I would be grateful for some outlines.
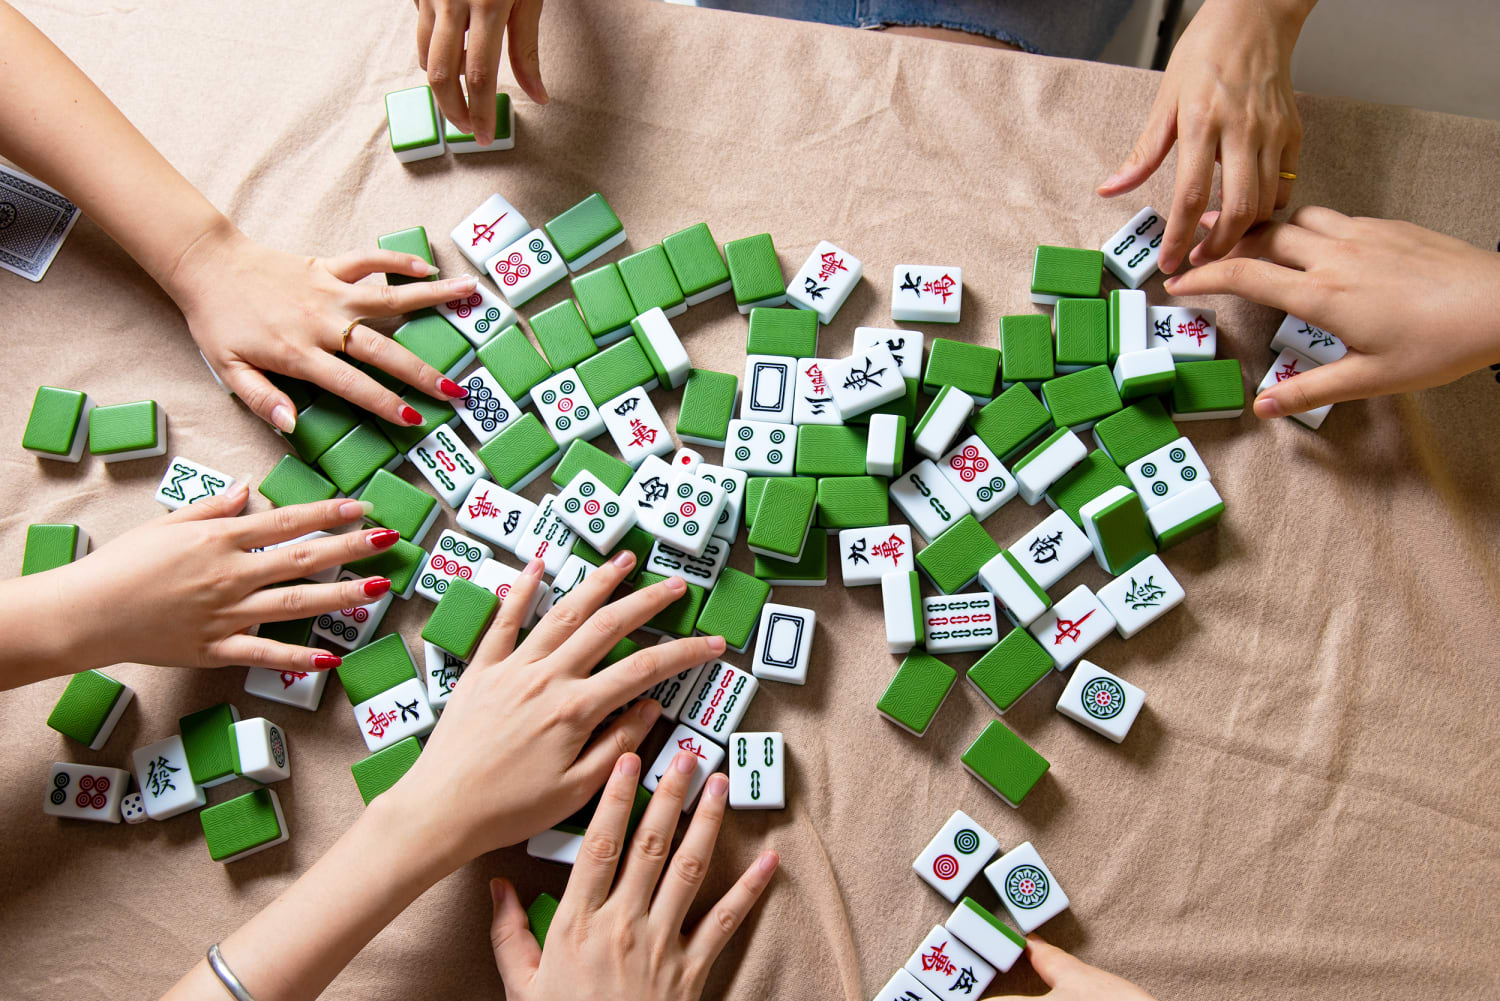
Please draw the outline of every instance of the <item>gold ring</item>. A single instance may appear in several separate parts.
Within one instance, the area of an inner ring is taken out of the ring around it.
[[[346,353],[347,344],[354,328],[362,322],[362,318],[356,318],[347,325],[343,330],[340,337],[340,353]]]
[[[1279,171],[1279,177],[1288,180],[1296,180],[1298,175],[1296,173],[1287,171]]]

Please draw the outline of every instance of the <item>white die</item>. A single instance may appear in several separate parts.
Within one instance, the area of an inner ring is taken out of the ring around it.
[[[575,440],[590,440],[605,432],[605,425],[597,407],[586,391],[575,369],[567,368],[540,382],[532,389],[532,400],[539,416],[553,438],[562,449]]]
[[[682,808],[683,813],[688,813],[709,777],[724,760],[725,751],[723,747],[690,728],[679,724],[672,732],[662,750],[645,774],[641,783],[649,792],[654,792],[679,751],[688,751],[696,757],[695,768]]]
[[[514,307],[519,307],[566,276],[569,270],[562,257],[543,230],[533,229],[486,261],[484,267],[508,302]]]
[[[493,551],[487,546],[451,530],[443,530],[417,577],[415,593],[430,601],[437,602],[453,579],[473,580],[483,562],[493,556]]]
[[[204,789],[193,782],[181,736],[175,735],[133,751],[131,762],[137,785],[142,794],[147,815],[154,820],[164,820],[203,806],[207,803]]]
[[[1134,490],[1142,499],[1144,506],[1149,509],[1179,494],[1197,483],[1210,481],[1212,477],[1188,438],[1182,437],[1126,466],[1124,471]]]
[[[1105,736],[1117,744],[1123,741],[1144,703],[1145,693],[1139,688],[1086,660],[1079,661],[1056,705],[1058,711],[1069,718]]]
[[[951,385],[942,389],[913,431],[913,446],[921,454],[932,460],[940,459],[963,429],[975,406],[975,398]]]
[[[1013,919],[1024,933],[1030,933],[1069,906],[1068,898],[1031,843],[1027,841],[1006,853],[985,869],[985,875],[997,892]]]
[[[526,563],[533,559],[542,559],[546,576],[555,576],[570,553],[575,540],[575,534],[560,518],[555,494],[546,494],[540,501],[534,514],[529,520],[517,540],[514,552],[517,558]]]
[[[839,532],[838,547],[843,582],[846,587],[878,585],[886,574],[915,569],[912,551],[911,530],[907,524],[846,529]]]
[[[793,405],[792,423],[800,426],[809,424],[842,425],[844,421],[830,389],[829,374],[835,360],[823,358],[800,358],[794,360],[796,367],[796,381]]]
[[[1282,349],[1258,387],[1257,394],[1280,382],[1318,367],[1317,363],[1291,348],[1287,347]],[[1288,415],[1311,429],[1319,429],[1331,409],[1332,403],[1310,410]]]
[[[946,899],[951,902],[956,902],[998,850],[998,841],[963,811],[957,810],[912,863],[914,871]]]
[[[931,541],[970,512],[968,504],[931,460],[924,459],[905,474],[893,481],[889,489],[890,499],[924,538]]]
[[[423,680],[412,678],[352,708],[354,717],[369,751],[373,753],[409,737],[427,735],[436,723],[436,717],[426,697],[426,686]]]
[[[699,664],[658,683],[644,694],[642,698],[655,699],[661,706],[661,719],[676,722],[691,696],[695,691],[699,680],[706,665]],[[676,638],[663,636],[657,645],[674,642]]]
[[[939,924],[934,927],[906,964],[905,969],[910,973],[940,1001],[963,1001],[983,995],[996,974],[994,968],[959,940],[957,936]]]
[[[506,247],[526,234],[530,227],[523,215],[498,193],[493,195],[460,222],[450,233],[451,238],[474,267],[482,271],[486,269],[486,263],[500,249]]]
[[[701,555],[693,555],[659,540],[654,542],[645,565],[646,571],[664,576],[680,575],[688,582],[710,589],[715,585],[730,554],[731,542],[713,535]]]
[[[1027,629],[1051,657],[1057,670],[1064,671],[1115,628],[1115,620],[1086,585],[1079,585],[1036,619]]]
[[[853,352],[857,353],[878,347],[885,349],[892,355],[904,380],[920,380],[924,346],[924,334],[919,331],[889,328],[856,327],[853,337]]]
[[[1166,218],[1149,206],[1141,210],[1102,246],[1104,266],[1124,285],[1133,290],[1138,288],[1157,270],[1160,244],[1166,228]]]
[[[482,565],[474,580],[475,584],[495,594],[502,603],[508,599],[515,582],[520,576],[521,571],[495,560],[487,560]],[[522,628],[528,628],[534,624],[538,616],[537,608],[547,592],[547,586],[538,586],[534,591],[527,607],[522,610]]]
[[[960,441],[937,462],[938,468],[957,492],[961,494],[978,520],[987,518],[1016,495],[1018,491],[1014,479],[980,437],[972,435]]]
[[[898,366],[890,352],[880,345],[855,352],[849,357],[835,360],[828,368],[828,382],[836,405],[844,418],[853,417],[905,395],[906,387]]]
[[[687,700],[679,717],[681,723],[716,741],[727,741],[729,734],[737,730],[760,684],[754,676],[721,660],[713,660],[704,665],[694,690]]]
[[[790,424],[793,418],[793,396],[797,358],[767,355],[747,355],[743,391],[740,398],[740,419],[768,423]]]
[[[592,473],[587,470],[580,470],[558,496],[556,510],[563,523],[598,552],[611,553],[636,520],[635,513],[623,500]]]
[[[681,388],[692,370],[689,357],[664,311],[659,307],[654,307],[636,318],[634,325],[637,338],[643,341],[642,347],[648,349],[666,374],[667,388]],[[690,296],[687,305],[695,305]],[[730,286],[726,282],[725,291]]]
[[[428,703],[435,710],[440,710],[446,706],[460,678],[467,667],[467,663],[432,643],[424,640],[424,664],[423,675]]]
[[[825,239],[819,242],[807,259],[788,284],[786,298],[793,306],[816,313],[821,324],[828,325],[845,302],[862,276],[862,265],[859,260]]]
[[[311,711],[317,711],[330,671],[280,671],[273,669],[252,667],[247,670],[244,688],[247,693],[266,700]]]
[[[931,265],[896,265],[893,271],[891,309],[892,320],[896,322],[922,322],[955,324],[959,322],[962,299],[962,268]]]
[[[725,490],[717,484],[693,475],[676,474],[670,481],[668,498],[660,511],[656,529],[653,533],[657,538],[693,556],[702,556],[707,548],[728,498]]]
[[[1060,430],[1029,452],[1012,469],[1020,497],[1029,505],[1037,504],[1053,484],[1088,455],[1088,449],[1072,430]]]
[[[664,456],[674,450],[672,435],[643,387],[634,387],[602,405],[600,412],[606,428],[624,461],[637,469],[647,456]]]
[[[791,476],[794,472],[797,435],[797,426],[789,424],[777,424],[740,420],[730,420],[724,454],[724,465],[729,468],[742,470],[753,476]]]
[[[699,478],[718,485],[726,492],[726,503],[713,530],[713,535],[732,544],[738,535],[749,474],[744,471],[706,463],[698,468],[697,474]]]
[[[237,758],[236,773],[263,785],[289,778],[291,774],[287,739],[283,730],[265,718],[251,718],[238,721],[229,726],[230,738],[234,743]]]
[[[898,452],[902,450],[904,434],[904,419],[895,414],[873,414],[870,418],[867,431],[866,470],[867,475],[894,477],[900,472],[897,460]]]
[[[667,462],[655,456],[647,456],[633,473],[621,495],[626,504],[634,508],[638,525],[654,536],[660,532],[660,517],[667,508],[673,471]]]
[[[437,428],[409,451],[407,456],[433,487],[443,501],[450,507],[457,507],[459,502],[484,475],[484,468],[472,451],[463,443],[454,429],[443,426]]]
[[[677,473],[695,474],[703,462],[703,457],[701,453],[690,447],[684,446],[677,449],[669,462],[669,466]]]
[[[1163,347],[1168,349],[1175,361],[1191,361],[1210,360],[1215,357],[1217,336],[1214,309],[1180,306],[1150,306],[1148,310],[1149,335],[1148,348]]]
[[[926,597],[923,601],[924,644],[927,652],[935,654],[986,650],[1000,642],[1000,635],[994,595],[986,591]]]
[[[1158,555],[1152,554],[1098,590],[1097,595],[1100,602],[1115,620],[1117,633],[1124,639],[1129,639],[1146,626],[1182,602],[1185,596],[1184,590]]]
[[[129,784],[130,774],[121,769],[100,766],[55,762],[52,766],[44,793],[43,810],[45,814],[64,818],[116,823],[121,821],[121,804]],[[193,787],[189,776],[187,786],[197,789],[197,807],[204,804],[202,788]],[[183,757],[182,768],[187,763]]]
[[[1043,590],[1049,589],[1092,555],[1092,545],[1085,534],[1064,511],[1055,511],[1009,547],[1009,551],[1021,566]]]
[[[176,510],[198,501],[226,493],[236,482],[235,478],[181,456],[174,456],[156,491],[155,499],[171,510]]]
[[[728,748],[729,776],[728,804],[732,809],[747,810],[785,809],[784,757],[785,753],[783,735],[779,732],[736,732],[731,735]]]
[[[1319,365],[1328,364],[1340,360],[1347,352],[1347,348],[1340,338],[1288,313],[1271,341],[1270,348],[1274,353],[1290,348]]]
[[[347,649],[353,650],[363,646],[368,642],[381,622],[393,599],[393,593],[389,591],[371,603],[320,614],[315,618],[311,632]],[[362,575],[343,569],[338,576],[338,581],[362,579]]]
[[[518,322],[518,317],[514,309],[495,293],[482,284],[477,284],[475,290],[467,295],[438,305],[435,309],[476,347],[482,346],[501,331]],[[483,269],[482,263],[475,266]]]
[[[817,615],[813,610],[767,602],[762,608],[755,644],[755,651],[752,662],[752,672],[757,679],[804,685],[806,681]]]
[[[469,392],[463,399],[452,400],[452,405],[458,416],[481,445],[485,444],[520,417],[520,407],[508,395],[493,374],[483,366],[478,366],[458,380],[460,386]]]
[[[550,587],[544,589],[537,610],[538,617],[544,615],[574,588],[597,568],[578,555],[570,555],[557,572]]]
[[[121,817],[125,823],[134,825],[145,822],[148,818],[144,806],[144,800],[140,792],[131,792],[124,796],[120,802]]]
[[[526,525],[536,513],[536,505],[529,501],[489,480],[479,480],[474,483],[460,505],[455,505],[455,521],[458,527],[505,550],[514,552],[515,545]]]

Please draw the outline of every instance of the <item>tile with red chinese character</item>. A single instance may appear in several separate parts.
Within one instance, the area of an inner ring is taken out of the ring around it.
[[[1148,310],[1148,348],[1166,347],[1175,361],[1196,361],[1213,359],[1216,354],[1217,333],[1215,323],[1216,315],[1213,309],[1182,306],[1150,306]]]
[[[522,214],[497,192],[486,200],[451,231],[450,236],[470,263],[478,270],[484,270],[487,261],[500,250],[526,234],[531,228]]]
[[[1099,641],[1115,629],[1115,619],[1086,585],[1080,585],[1047,610],[1028,627],[1033,636],[1051,657],[1057,670],[1064,671]]]
[[[886,573],[914,570],[913,551],[910,526],[903,524],[841,530],[838,537],[838,550],[842,571],[842,579],[846,587],[877,585]]]
[[[796,425],[820,424],[829,425],[843,425],[843,417],[833,397],[829,384],[830,370],[836,359],[816,358],[796,358],[796,377],[792,421]]]
[[[695,757],[695,768],[682,809],[685,814],[689,811],[709,777],[724,760],[725,752],[723,747],[687,726],[679,724],[674,728],[662,750],[645,774],[641,785],[654,794],[679,751],[687,751]]]
[[[855,257],[825,239],[819,242],[802,266],[793,277],[787,286],[787,300],[791,305],[817,313],[820,324],[829,324],[850,295],[862,276],[862,263]]]
[[[502,549],[513,552],[521,534],[536,512],[535,504],[487,479],[483,479],[474,483],[460,504],[455,505],[455,522],[459,528]]]
[[[1288,346],[1282,349],[1257,389],[1257,394],[1281,382],[1320,366],[1315,362]],[[1288,415],[1293,419],[1312,429],[1319,429],[1331,409],[1332,403],[1309,411]]]
[[[427,735],[436,723],[435,713],[427,699],[426,685],[422,679],[412,678],[354,707],[352,712],[370,753],[378,751],[408,737]]]
[[[893,269],[891,317],[897,322],[959,323],[962,299],[962,269],[957,267],[900,264]]]
[[[937,462],[939,470],[958,493],[965,498],[977,519],[984,520],[1018,494],[1018,487],[1014,478],[979,436],[972,435],[961,440]]]
[[[317,711],[330,671],[286,671],[267,668],[252,667],[247,670],[244,688],[247,693],[266,700],[311,711]]]
[[[634,468],[638,468],[647,456],[662,457],[673,451],[674,445],[672,437],[645,389],[641,387],[635,387],[605,403],[599,408],[605,427],[620,453],[621,458]]]
[[[995,975],[995,969],[942,926],[934,927],[906,964],[905,969],[909,972],[940,1000],[981,998]]]

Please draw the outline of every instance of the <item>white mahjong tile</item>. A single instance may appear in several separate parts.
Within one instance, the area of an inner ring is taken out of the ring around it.
[[[1112,318],[1116,325],[1114,329],[1116,349],[1113,353],[1117,356],[1146,351],[1149,339],[1147,331],[1148,303],[1145,292],[1134,288],[1126,288],[1112,293],[1117,305]]]
[[[1086,585],[1079,585],[1036,619],[1027,629],[1051,657],[1057,670],[1064,671],[1116,627],[1113,617]]]
[[[611,553],[636,521],[635,511],[587,469],[578,472],[558,496],[556,510],[563,523],[598,552]]]
[[[740,420],[730,420],[724,452],[724,465],[729,468],[742,470],[753,476],[790,476],[794,472],[797,432],[796,425],[777,424]]]
[[[1215,357],[1217,336],[1214,309],[1180,306],[1151,306],[1148,310],[1149,335],[1148,347],[1167,347],[1175,361],[1211,360]]]
[[[1142,498],[1145,507],[1149,509],[1178,494],[1197,483],[1210,481],[1212,477],[1188,438],[1182,437],[1126,466],[1124,471],[1136,493]]]
[[[424,653],[423,677],[428,703],[435,710],[442,710],[446,705],[467,666],[466,662],[428,641],[423,641]]]
[[[133,751],[131,759],[132,769],[148,815],[152,820],[164,820],[203,806],[207,803],[204,789],[193,782],[184,745],[179,735],[174,735]]]
[[[712,589],[729,557],[731,545],[728,541],[714,535],[709,541],[703,553],[696,556],[659,540],[653,543],[645,567],[647,571],[664,576],[678,575],[688,582]]]
[[[972,435],[961,440],[937,462],[938,469],[964,498],[977,519],[984,520],[1017,495],[1018,489],[1013,478],[981,438]]]
[[[729,734],[737,730],[758,688],[759,682],[752,674],[719,659],[705,664],[694,691],[690,694],[679,717],[681,723],[717,741],[727,741]]]
[[[128,824],[137,824],[145,822],[149,818],[145,811],[143,795],[139,792],[132,792],[125,795],[120,802],[121,819]]]
[[[644,339],[643,347],[650,349],[665,372],[667,387],[672,389],[681,388],[692,370],[689,357],[669,319],[660,307],[654,307],[636,318],[635,324],[639,329],[638,336]],[[692,297],[688,297],[687,306],[696,305]]]
[[[893,481],[889,489],[890,498],[915,529],[929,542],[970,512],[967,503],[931,460],[924,459],[905,474]]]
[[[891,414],[873,414],[870,418],[867,431],[866,474],[876,476],[894,477],[900,472],[897,455],[902,451],[904,428],[901,417]]]
[[[371,603],[320,614],[316,617],[311,630],[313,635],[320,636],[346,649],[357,649],[368,642],[383,619],[394,597],[393,592],[388,592]],[[347,570],[341,570],[337,579],[341,581],[362,579],[363,575]]]
[[[695,474],[703,462],[703,455],[692,447],[682,446],[675,451],[668,463],[675,473],[682,474]]]
[[[706,665],[700,663],[658,683],[645,693],[642,697],[656,700],[661,705],[661,718],[673,722],[678,720],[688,701],[695,691],[699,680]],[[663,636],[657,644],[675,642],[675,638]]]
[[[820,324],[828,325],[862,277],[862,265],[859,260],[830,242],[821,240],[787,285],[786,300],[794,306],[817,313]]]
[[[1165,233],[1166,218],[1147,205],[1116,232],[1102,247],[1104,265],[1124,285],[1133,290],[1138,288],[1157,270],[1160,244]]]
[[[493,374],[483,366],[477,366],[458,380],[460,386],[468,391],[464,398],[451,401],[458,416],[482,446],[520,417],[521,409],[508,395]]]
[[[841,530],[838,536],[838,553],[841,565],[843,582],[846,587],[865,586],[879,584],[885,574],[901,571],[910,571],[915,568],[910,526],[901,524]]]
[[[536,410],[550,434],[563,451],[573,440],[590,440],[605,432],[605,425],[596,405],[588,395],[575,369],[567,368],[533,386],[532,399]]]
[[[878,345],[855,351],[851,356],[835,360],[828,368],[829,387],[841,415],[847,419],[899,398],[906,393],[905,383],[892,353]]]
[[[783,736],[780,732],[742,732],[732,733],[728,744],[729,779],[728,803],[731,808],[741,810],[785,809],[785,752]]]
[[[262,717],[234,721],[229,727],[229,740],[235,744],[235,771],[238,775],[264,785],[289,778],[291,774],[288,743],[285,732],[277,725]]]
[[[1015,558],[1022,569],[1044,590],[1049,589],[1092,555],[1092,545],[1085,534],[1064,511],[1056,511],[1019,538],[1008,550]]]
[[[963,811],[957,810],[913,862],[913,870],[950,902],[956,901],[999,849],[998,841]]]
[[[555,576],[570,553],[575,540],[575,533],[561,520],[557,505],[558,498],[552,494],[545,494],[538,504],[536,510],[517,539],[514,555],[524,563],[534,559],[542,559],[546,576]]]
[[[894,322],[925,322],[954,324],[959,323],[962,299],[962,268],[931,265],[911,265],[899,264],[894,267],[892,282],[891,317]]]
[[[1281,382],[1319,367],[1318,363],[1289,347],[1283,347],[1265,376],[1257,388],[1257,394]],[[1332,407],[1332,403],[1310,410],[1288,415],[1311,429],[1319,429]]]
[[[542,831],[531,837],[526,844],[526,850],[529,857],[569,866],[574,865],[584,842],[584,833],[559,826]]]
[[[688,751],[696,757],[695,768],[682,808],[683,813],[689,812],[709,777],[724,760],[725,752],[721,745],[684,725],[680,724],[675,727],[658,756],[645,773],[641,784],[649,791],[654,793],[679,751]]]
[[[1027,840],[1003,855],[985,869],[985,875],[997,892],[1013,919],[1024,933],[1029,933],[1070,906],[1068,898],[1031,843]]]
[[[1007,551],[996,555],[985,563],[978,575],[979,584],[995,595],[1001,609],[1016,626],[1026,627],[1046,610],[1048,602],[1044,594],[1038,595],[1032,587],[1040,587],[1020,565],[1014,554]]]
[[[835,360],[824,358],[800,358],[794,360],[796,368],[796,379],[793,406],[792,423],[800,426],[810,424],[843,425],[843,418],[833,397],[829,384],[829,373]]]
[[[454,505],[457,527],[512,553],[515,545],[526,525],[535,514],[536,505],[488,479],[476,481],[460,504]]]
[[[247,670],[244,688],[247,693],[270,701],[311,711],[317,711],[330,671],[294,671],[252,667]]]
[[[451,530],[443,530],[418,575],[415,593],[433,602],[439,601],[452,579],[472,580],[483,562],[494,555],[490,547]]]
[[[129,785],[130,773],[118,768],[60,762],[53,762],[44,794],[43,809],[46,814],[63,818],[115,823],[121,822],[121,804]],[[197,788],[199,807],[203,804],[201,788]],[[186,785],[193,787],[189,777]],[[181,760],[185,767],[185,755]]]
[[[1145,693],[1138,687],[1084,659],[1077,664],[1056,705],[1058,711],[1069,718],[1103,735],[1118,744],[1126,737],[1144,702]]]
[[[1087,457],[1088,449],[1072,430],[1067,430],[1053,440],[1038,454],[1028,453],[1023,458],[1030,458],[1023,464],[1019,461],[1012,469],[1021,499],[1029,505],[1034,505],[1040,501],[1052,484]]]
[[[1123,639],[1128,639],[1184,600],[1185,591],[1158,555],[1152,554],[1099,589],[1097,595],[1101,603],[1115,619],[1117,632]]]
[[[425,681],[412,678],[354,707],[353,715],[369,751],[373,753],[408,737],[427,735],[436,723],[436,717],[427,699]]]
[[[1340,360],[1347,352],[1347,348],[1339,337],[1287,313],[1270,344],[1270,348],[1274,353],[1290,348],[1319,365],[1328,364]]]
[[[669,485],[669,495],[659,514],[653,535],[676,548],[695,556],[703,555],[712,539],[719,517],[727,503],[727,492],[716,483],[698,477],[679,473],[673,476]]]
[[[299,537],[260,547],[251,548],[249,552],[269,552],[298,545],[318,539],[329,537],[330,533],[321,531],[314,531]],[[324,583],[332,582],[336,579],[340,566],[332,566],[307,574],[302,579]]]
[[[913,447],[922,455],[933,460],[939,460],[963,430],[975,406],[975,399],[969,394],[950,386],[944,388],[935,399],[922,419],[913,430]]]
[[[484,468],[476,456],[461,440],[453,427],[442,426],[432,432],[409,451],[407,457],[429,482],[442,500],[450,507],[457,507],[460,501],[478,481],[484,478]]]
[[[485,270],[487,261],[503,248],[524,236],[531,228],[522,214],[499,194],[494,194],[471,213],[451,231],[450,236],[464,255],[476,269]]]
[[[536,611],[538,616],[544,615],[597,568],[578,555],[569,555],[557,572],[550,586],[544,589]]]
[[[918,643],[921,612],[920,601],[920,586],[913,571],[895,571],[883,575],[881,579],[882,607],[889,653],[905,653]]]
[[[468,295],[440,304],[435,309],[476,347],[482,346],[502,330],[519,321],[514,309],[499,296],[481,283]],[[483,269],[483,263],[477,263],[476,267]]]
[[[522,571],[492,559],[483,562],[474,580],[475,584],[495,594],[502,604],[508,599],[515,582]],[[547,585],[543,582],[533,593],[528,607],[524,609],[521,617],[523,629],[532,626],[538,617],[538,608],[547,591]]]
[[[668,497],[673,471],[667,462],[654,456],[647,456],[635,470],[621,495],[626,504],[634,507],[638,524],[650,534],[656,535],[661,528],[660,519],[668,505]]]
[[[1204,481],[1189,488],[1161,503],[1147,509],[1147,518],[1154,534],[1159,538],[1171,529],[1191,520],[1223,504],[1223,500],[1211,482]]]
[[[1025,939],[1001,923],[996,916],[984,909],[970,898],[964,898],[944,923],[945,928],[1001,973],[1008,972],[1025,951]]]
[[[805,685],[816,624],[816,613],[809,609],[767,602],[762,609],[755,642],[755,651],[752,662],[752,672],[755,678],[798,685]]]
[[[649,456],[663,457],[674,450],[672,435],[643,387],[634,387],[602,405],[600,411],[605,427],[624,461],[636,468]]]
[[[790,424],[793,417],[793,396],[797,359],[785,356],[759,355],[747,355],[740,405],[740,419],[770,423]]]
[[[937,595],[923,599],[923,624],[926,650],[933,654],[987,650],[1000,642],[999,618],[997,613],[994,594],[975,591],[951,595]]]
[[[875,997],[873,1001],[934,1001],[934,995],[908,971],[903,968],[898,969]]]
[[[566,276],[569,271],[563,258],[542,229],[532,229],[486,261],[484,267],[508,302],[514,307],[519,307]]]
[[[856,327],[853,337],[853,352],[859,352],[878,347],[883,348],[891,354],[903,379],[920,380],[925,340],[923,332],[893,328]]]
[[[726,493],[726,502],[713,531],[713,535],[732,544],[738,535],[748,479],[746,471],[705,463],[698,467],[697,475],[702,479],[720,486]]]
[[[226,493],[236,481],[233,477],[181,456],[174,456],[156,491],[155,499],[171,510],[175,510],[198,501]]]
[[[943,926],[939,925],[934,927],[906,964],[905,969],[910,973],[940,1001],[955,999],[967,999],[982,996],[995,975],[994,968]]]

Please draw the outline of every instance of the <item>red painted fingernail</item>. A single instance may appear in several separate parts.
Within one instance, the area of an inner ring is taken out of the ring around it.
[[[409,405],[403,407],[401,411],[401,416],[408,426],[417,426],[422,424],[424,419],[419,411]]]
[[[314,655],[312,659],[313,668],[317,670],[326,670],[339,667],[342,663],[342,659],[335,655],[327,653],[320,653]]]
[[[450,398],[459,399],[465,398],[468,394],[468,391],[450,379],[445,377],[440,379],[438,384],[441,392]]]
[[[383,528],[370,531],[367,536],[367,541],[374,547],[383,549],[392,546],[400,537],[399,531],[393,529]]]
[[[389,592],[391,587],[391,580],[383,578],[374,578],[367,581],[362,585],[362,591],[368,597],[377,598]]]

